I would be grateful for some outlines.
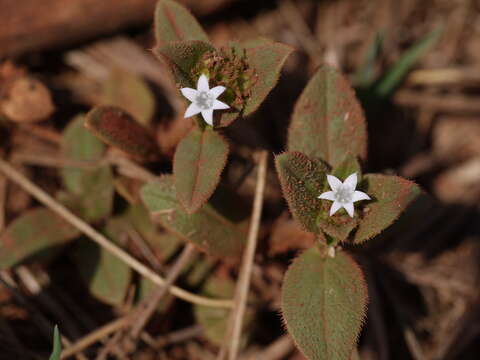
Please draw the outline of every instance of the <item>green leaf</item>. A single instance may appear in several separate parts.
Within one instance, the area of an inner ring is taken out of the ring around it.
[[[228,144],[223,137],[211,128],[203,131],[195,126],[181,141],[178,145],[174,156],[173,165],[174,180],[177,193],[177,198],[188,213],[194,213],[205,203],[206,203],[215,190],[220,180],[220,175],[226,164],[229,150]]]
[[[207,307],[208,306],[194,305],[194,314],[197,321],[204,329],[204,333],[207,339],[214,344],[220,346],[225,340],[225,336],[228,332],[230,309]],[[222,299],[230,299],[234,297],[235,293],[235,284],[230,278],[221,276],[211,276],[202,289],[201,293],[205,296]],[[251,307],[247,307],[246,312],[242,326],[242,333],[241,342],[243,346],[247,342],[249,330],[252,326],[254,318],[254,312]]]
[[[49,360],[60,360],[61,352],[62,351],[61,340],[59,330],[57,325],[56,324],[54,328],[53,343],[53,348],[50,358],[49,356]]]
[[[87,170],[82,178],[82,194],[77,194],[62,192],[57,193],[57,199],[82,218],[89,222],[96,222],[105,218],[111,214],[113,208],[114,192],[114,181],[112,172],[110,166],[104,166],[94,170]]]
[[[97,221],[106,217],[111,213],[113,205],[114,188],[113,181],[113,176],[109,165],[104,165],[91,168],[78,168],[67,167],[63,168],[61,172],[62,180],[69,194],[60,194],[61,201],[89,222],[93,221]],[[74,118],[66,128],[63,134],[62,151],[65,158],[74,161],[99,161],[102,157],[106,146],[83,126],[84,116],[81,115]]]
[[[376,94],[382,97],[386,97],[390,96],[403,80],[405,76],[419,59],[435,45],[440,38],[443,31],[441,28],[437,28],[429,33],[414,44],[406,51],[403,54],[379,81],[375,89]]]
[[[130,114],[141,124],[148,127],[155,112],[155,98],[150,88],[145,80],[141,77],[131,72],[119,70],[114,70],[103,85],[103,96],[105,104],[120,107]]]
[[[312,248],[298,257],[289,268],[285,276],[282,291],[282,308],[283,316],[287,328],[299,348],[309,360],[349,360],[359,335],[361,327],[365,317],[368,295],[364,278],[360,269],[351,257],[342,252],[338,252],[334,258],[321,254],[317,248]]]
[[[108,251],[87,239],[82,239],[77,245],[73,253],[73,258],[75,263],[82,278],[88,286],[91,294],[100,300],[106,303],[114,306],[118,306],[122,304],[125,298],[131,278],[131,270],[129,266]],[[124,226],[122,218],[115,218],[108,221],[104,231],[109,238],[117,244],[123,232]]]
[[[328,169],[323,163],[310,159],[302,153],[296,152],[288,152],[275,156],[275,163],[284,196],[295,219],[300,223],[304,230],[315,233],[320,231],[317,225],[317,218],[322,209],[322,202],[317,198],[323,191]]]
[[[202,41],[195,40],[191,41],[173,42],[163,46],[154,48],[154,54],[169,65],[176,82],[182,87],[196,88],[197,80],[192,73],[199,63],[203,55],[207,52],[216,52],[216,49],[210,43]]]
[[[201,26],[192,15],[189,10],[175,1],[167,0],[160,0],[157,4],[154,17],[155,19],[155,33],[157,44],[164,44],[175,41],[196,40],[200,40],[208,42],[208,37]]]
[[[421,189],[414,183],[400,177],[375,174],[369,174],[364,177],[361,184],[362,190],[368,194],[373,200],[367,203],[364,208],[362,218],[354,237],[354,243],[360,243],[369,239],[376,235],[393,223],[412,201],[421,195]]]
[[[114,180],[111,168],[110,166],[104,166],[89,175],[84,181],[85,188],[86,190],[83,196],[80,197],[80,206],[81,204],[80,212],[81,216],[88,221],[96,221],[104,218],[108,216],[112,213],[114,196]]]
[[[246,101],[243,111],[243,115],[247,116],[257,110],[260,105],[265,99],[270,92],[277,83],[280,75],[281,70],[286,60],[293,50],[293,48],[287,45],[272,41],[267,39],[261,38],[244,43],[243,46],[246,50],[248,64],[255,69],[257,79],[254,83],[251,89],[251,95]]]
[[[147,129],[141,125],[130,115],[118,107],[102,105],[94,108],[88,113],[86,117],[85,126],[95,135],[107,144],[114,146],[140,160],[155,160],[158,156],[159,152],[155,140]]]
[[[335,69],[327,67],[321,67],[307,85],[296,104],[293,113],[288,135],[288,151],[301,151],[310,157],[322,159],[334,167],[338,165],[348,153],[357,156],[362,160],[366,158],[367,150],[367,140],[366,125],[363,112],[348,81],[339,73]]]
[[[105,145],[88,131],[84,128],[83,123],[85,119],[83,115],[77,115],[68,125],[63,132],[62,147],[63,156],[67,159],[77,161],[99,161],[102,157],[105,150]],[[90,171],[80,168],[64,167],[61,172],[63,182],[67,190],[74,194],[83,195],[85,190],[84,181],[86,176]]]
[[[360,164],[355,156],[350,154],[347,154],[343,161],[336,166],[333,170],[332,174],[343,181],[350,175],[357,172],[358,179],[361,179],[362,175]]]
[[[233,223],[226,219],[213,208],[210,204],[206,204],[197,212],[193,214],[187,214],[177,200],[173,180],[171,176],[163,176],[158,181],[152,182],[144,186],[141,190],[141,196],[143,201],[154,217],[156,221],[158,221],[167,229],[185,241],[190,241],[209,254],[216,256],[238,256],[241,254],[245,240],[245,234],[238,229]]]
[[[77,237],[79,235],[79,231],[50,210],[43,208],[38,208],[27,211],[17,218],[4,230],[0,236],[0,270],[7,269],[31,256],[47,251],[57,246],[63,245]]]

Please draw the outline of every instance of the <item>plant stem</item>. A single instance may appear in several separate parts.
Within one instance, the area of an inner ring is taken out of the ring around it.
[[[256,249],[263,204],[263,198],[265,186],[268,155],[266,151],[261,151],[259,158],[259,162],[255,195],[251,220],[248,236],[246,249],[242,261],[242,266],[238,282],[236,289],[235,304],[232,317],[232,333],[229,348],[229,360],[236,360],[238,355],[240,342],[241,332],[248,294]]]

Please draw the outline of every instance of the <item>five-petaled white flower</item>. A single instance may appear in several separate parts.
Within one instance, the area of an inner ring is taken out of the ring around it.
[[[208,79],[203,73],[199,78],[197,84],[197,89],[187,88],[182,88],[181,91],[183,95],[191,102],[185,113],[184,117],[187,118],[201,113],[206,123],[213,126],[213,111],[220,109],[228,109],[230,106],[216,99],[227,89],[223,86],[217,86],[211,89],[209,88]]]
[[[357,174],[353,173],[345,179],[343,183],[336,177],[332,175],[327,175],[327,180],[332,191],[328,191],[321,194],[318,198],[333,201],[333,203],[330,209],[330,217],[343,207],[352,218],[354,215],[354,202],[362,200],[369,200],[371,199],[365,192],[357,191],[355,189],[357,185]]]

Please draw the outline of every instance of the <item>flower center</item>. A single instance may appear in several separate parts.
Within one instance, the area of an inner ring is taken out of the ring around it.
[[[206,91],[199,91],[195,99],[196,105],[200,108],[204,110],[207,110],[212,108],[213,107],[214,97]]]
[[[353,194],[352,190],[347,186],[341,186],[335,191],[336,200],[341,203],[348,203],[352,202]]]

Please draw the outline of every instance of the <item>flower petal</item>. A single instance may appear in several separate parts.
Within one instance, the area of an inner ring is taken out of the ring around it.
[[[354,206],[352,202],[344,204],[343,205],[343,206],[347,212],[350,216],[351,217],[353,218],[354,214]]]
[[[334,215],[342,206],[342,204],[336,201],[334,201],[330,209],[330,216]]]
[[[197,94],[197,90],[190,88],[181,88],[180,90],[183,96],[187,98],[189,101],[194,102]]]
[[[342,186],[342,182],[336,177],[332,175],[327,175],[327,180],[330,186],[330,188],[334,191],[335,191]]]
[[[213,104],[213,105],[212,109],[215,110],[226,109],[230,108],[230,106],[221,101],[217,100],[215,100]]]
[[[226,89],[226,87],[222,86],[217,86],[211,89],[210,90],[210,94],[214,96],[215,98],[215,99],[223,93]]]
[[[357,184],[357,175],[355,172],[347,177],[343,183],[344,186],[348,186],[349,188],[353,190],[356,188]]]
[[[371,200],[371,199],[368,194],[365,193],[361,191],[355,191],[353,195],[352,201],[354,202],[364,200]]]
[[[186,110],[185,115],[184,113],[184,118],[187,118],[195,115],[201,112],[202,110],[202,109],[198,107],[195,103],[191,103],[187,109]]]
[[[333,201],[335,201],[335,193],[333,191],[323,192],[320,196],[318,196],[319,199],[323,199]]]
[[[213,126],[213,109],[208,109],[210,110],[205,110],[201,112],[204,120],[205,120],[206,123],[212,126]]]
[[[203,74],[199,77],[197,84],[197,90],[200,91],[207,91],[208,93],[209,89],[208,78]]]

